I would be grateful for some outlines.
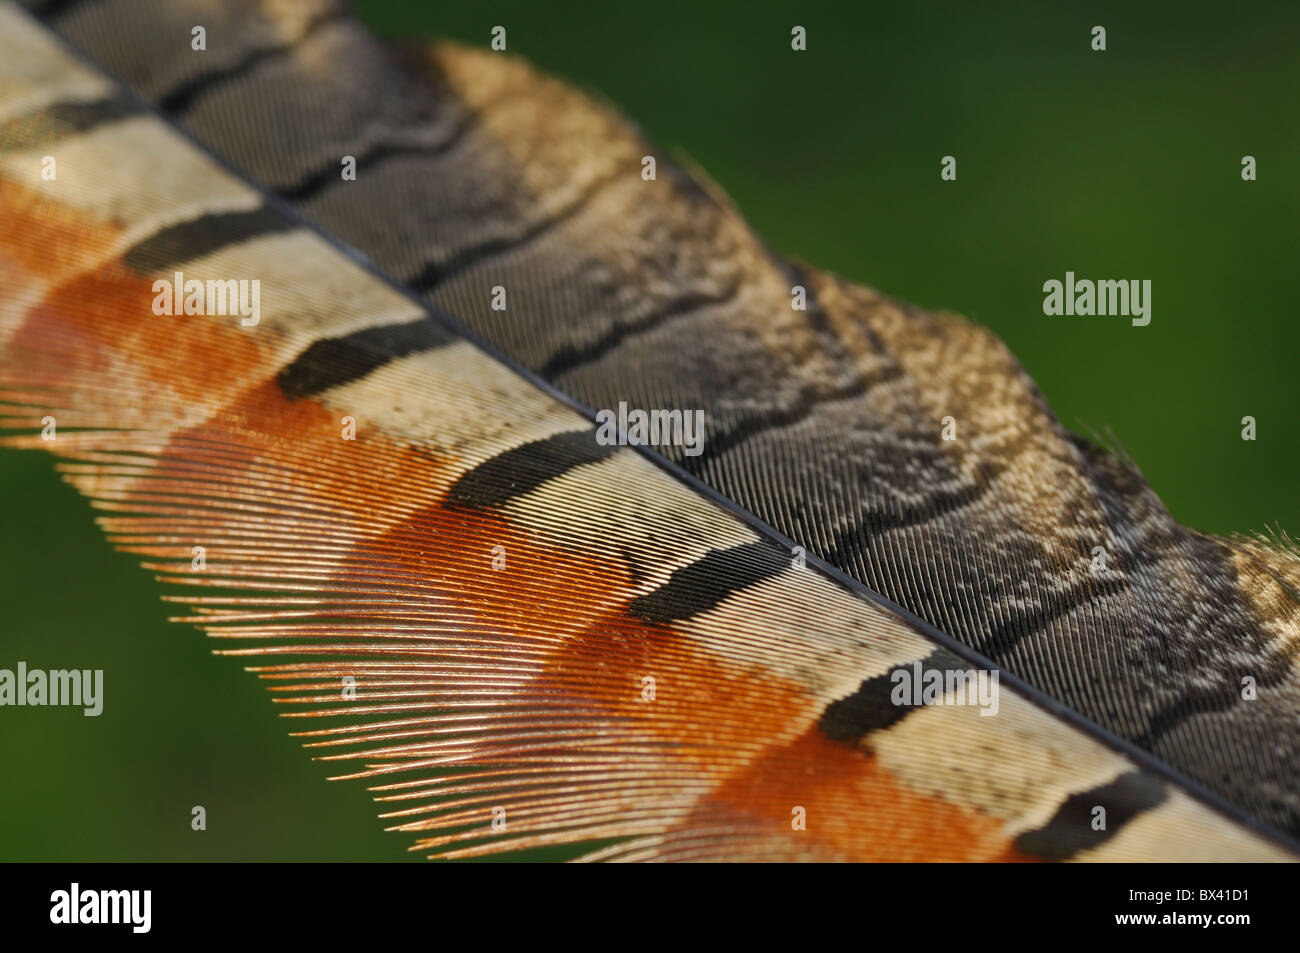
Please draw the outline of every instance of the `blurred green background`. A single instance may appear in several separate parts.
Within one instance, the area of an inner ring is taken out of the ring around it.
[[[557,5],[528,2],[433,4],[372,0],[357,5],[377,31],[399,40],[444,36],[486,46],[493,25],[505,25],[511,51],[616,103],[662,147],[707,171],[774,248],[928,307],[956,310],[994,329],[1016,353],[1066,425],[1080,432],[1112,430],[1180,521],[1211,532],[1299,529],[1295,293],[1300,198],[1299,67],[1300,4],[1036,3],[692,4]],[[321,782],[329,772],[296,747],[259,684],[187,627],[169,625],[151,577],[103,543],[84,500],[59,481],[44,454],[0,451],[1,666],[105,668],[106,708],[96,720],[69,709],[0,709],[0,859],[411,860],[405,835],[384,834],[361,784]],[[1152,279],[1154,319],[1143,329],[1118,318],[1044,317],[1042,283],[1071,269],[1080,277]],[[207,807],[208,831],[190,831],[190,806]],[[790,52],[790,28],[807,27],[808,51]],[[1259,181],[1242,182],[1239,160],[1257,157]],[[943,155],[957,158],[957,182],[938,178]],[[1108,50],[1090,50],[1092,25],[1106,26]],[[1258,441],[1241,441],[1241,417],[1258,419]]]

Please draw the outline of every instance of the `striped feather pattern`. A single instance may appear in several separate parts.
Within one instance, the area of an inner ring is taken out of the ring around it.
[[[11,3],[0,4],[0,412],[6,445],[46,448],[97,509],[108,537],[158,575],[187,620],[251,663],[314,753],[372,786],[387,820],[431,856],[463,857],[543,845],[585,844],[590,859],[1292,859],[1293,847],[1266,826],[1291,827],[1295,801],[1295,563],[1267,547],[1204,539],[1174,525],[1132,469],[1064,435],[1027,379],[985,331],[925,315],[769,255],[719,198],[667,163],[666,198],[646,203],[636,171],[643,144],[614,116],[516,62],[500,67],[465,49],[439,49],[416,68],[387,56],[330,3],[204,6],[210,35],[225,38],[202,62],[164,44],[147,57],[148,37],[194,19],[184,6],[84,0],[46,9],[56,29],[112,72],[97,72]],[[707,406],[708,454],[675,460],[598,444],[583,405]],[[1006,666],[996,717],[970,705],[890,705],[893,671],[982,668],[981,651]],[[177,271],[197,280],[258,277],[263,311],[255,328],[224,315],[155,315],[153,281]],[[1114,586],[1081,575],[1088,544],[1100,535],[1124,555]],[[928,422],[946,408],[977,434],[956,453],[939,446]],[[1256,672],[1268,692],[1248,711],[1226,702],[1240,671]],[[529,319],[491,313],[484,288],[504,281]],[[346,189],[332,188],[340,153],[361,155],[366,173]],[[119,78],[179,120],[197,146],[115,83]],[[1173,618],[1204,632],[1184,648],[1168,645]],[[807,317],[787,308],[794,279],[816,299]],[[43,181],[39,164],[56,143],[60,175]],[[263,144],[273,126],[303,130],[272,149]],[[59,422],[53,442],[38,433],[47,414]]]

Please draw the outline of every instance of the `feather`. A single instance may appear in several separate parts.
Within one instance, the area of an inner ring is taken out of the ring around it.
[[[956,318],[933,316],[770,253],[712,186],[661,157],[653,184],[640,175],[651,146],[609,109],[518,61],[449,45],[396,57],[332,3],[202,5],[211,47],[201,58],[176,41],[196,20],[190,3],[29,3],[46,27],[7,1],[0,10],[0,417],[5,445],[48,449],[97,509],[110,540],[158,575],[189,621],[251,663],[316,755],[372,786],[390,823],[431,856],[464,857],[553,844],[586,845],[589,859],[1293,859],[1297,812],[1297,559],[1283,548],[1202,536],[1176,525],[1132,465],[1065,433],[1025,373],[992,334]],[[611,446],[592,426],[596,408],[704,409],[703,449]],[[1001,678],[986,706],[950,703],[962,672]],[[938,680],[947,693],[900,705],[898,686]],[[1098,543],[1115,557],[1104,576],[1089,570]],[[260,305],[229,307],[256,277]],[[938,421],[949,415],[964,435],[944,442]],[[1257,680],[1259,699],[1241,702],[1242,676]],[[43,155],[57,156],[58,179],[39,176]],[[358,161],[355,182],[339,176],[342,156]],[[792,286],[805,289],[807,311],[790,308]]]

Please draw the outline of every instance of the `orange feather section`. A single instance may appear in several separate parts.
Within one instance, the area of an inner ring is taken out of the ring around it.
[[[0,317],[0,427],[21,430],[0,443],[54,451],[68,480],[92,500],[110,540],[183,592],[165,597],[192,607],[182,618],[229,645],[224,654],[267,659],[254,668],[320,760],[350,764],[341,777],[367,779],[393,825],[434,857],[474,857],[509,849],[614,841],[588,856],[594,859],[1030,860],[1015,847],[1004,818],[960,799],[960,787],[903,779],[866,743],[832,740],[817,726],[829,697],[796,675],[814,654],[808,642],[746,644],[746,630],[700,636],[699,626],[649,622],[630,611],[647,584],[634,565],[598,539],[544,533],[514,520],[506,507],[453,502],[451,487],[487,453],[471,439],[436,446],[402,441],[367,419],[352,434],[330,398],[289,398],[276,381],[282,367],[311,341],[269,321],[252,333],[227,317],[155,315],[153,281],[125,264],[121,231],[0,180],[0,275],[21,275],[26,295],[7,295]],[[858,672],[856,657],[834,660],[835,677]],[[34,432],[49,415],[58,423],[52,440]],[[786,669],[762,663],[792,648]],[[1049,792],[1041,813],[1049,814],[1063,794]]]
[[[114,544],[142,556],[164,581],[202,589],[192,616],[211,636],[258,643],[230,653],[292,655],[297,661],[257,668],[296,717],[349,718],[349,724],[303,732],[327,759],[360,760],[362,778],[421,771],[419,779],[378,785],[381,798],[422,802],[390,812],[399,829],[422,835],[417,848],[467,857],[503,848],[492,832],[493,808],[503,809],[512,848],[689,829],[674,849],[681,858],[710,855],[712,838],[746,836],[756,855],[878,859],[991,859],[1010,849],[999,822],[965,808],[905,790],[861,748],[825,738],[814,726],[821,705],[795,684],[729,660],[666,626],[641,621],[626,611],[636,594],[628,566],[533,536],[498,513],[446,502],[457,463],[428,449],[397,446],[371,429],[344,441],[337,415],[312,399],[289,400],[274,382],[279,366],[273,346],[226,320],[153,315],[151,281],[115,258],[53,286],[9,340],[2,376],[12,419],[18,394],[37,420],[48,410],[58,418],[58,436],[46,447],[75,462],[64,467],[71,481],[95,500]],[[3,250],[32,272],[55,280],[75,269],[68,255],[54,262],[40,247],[80,248],[84,258],[98,257],[115,238],[112,228],[49,212],[10,183],[4,186]],[[191,554],[197,544],[205,548],[205,567],[195,572]],[[656,679],[654,702],[644,700],[644,679]],[[345,698],[338,686],[355,679],[355,698]],[[38,444],[35,436],[7,438],[10,444]],[[506,558],[505,570],[493,569],[494,552]],[[17,239],[39,233],[35,247]]]

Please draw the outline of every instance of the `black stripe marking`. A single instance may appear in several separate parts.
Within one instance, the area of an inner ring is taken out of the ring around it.
[[[900,507],[891,503],[865,509],[854,525],[837,530],[833,535],[831,548],[823,558],[848,572],[856,572],[854,565],[870,564],[869,551],[870,541],[885,532],[898,530],[936,521],[938,517],[971,506],[991,490],[992,481],[1012,465],[1006,460],[982,461],[975,467],[975,482],[964,482],[956,488],[932,493],[922,503]],[[712,449],[712,442],[707,442],[706,450]]]
[[[168,227],[141,241],[126,252],[124,259],[128,266],[141,273],[151,273],[182,262],[196,259],[229,245],[263,235],[293,230],[298,227],[295,223],[262,205],[252,210],[207,213],[197,218]]]
[[[461,250],[442,263],[428,262],[413,276],[406,281],[409,287],[422,294],[428,293],[450,278],[480,262],[505,252],[528,244],[579,214],[605,186],[628,173],[617,167],[592,183],[590,187],[567,206],[553,215],[534,222],[516,234],[499,236]]]
[[[342,146],[339,153],[353,155],[356,160],[356,170],[359,178],[364,169],[369,169],[393,158],[410,157],[432,159],[453,149],[482,117],[479,113],[471,113],[454,126],[445,139],[435,143],[404,143],[384,142],[374,143],[358,154]],[[302,175],[297,182],[276,188],[277,194],[289,201],[300,202],[308,200],[342,182],[340,158],[333,155],[323,167]]]
[[[969,506],[981,499],[992,487],[992,482],[1010,466],[1006,461],[982,461],[976,465],[974,479],[954,489],[941,491],[929,496],[920,505],[911,505],[898,509],[891,507],[870,511],[866,521],[871,535],[887,531],[909,527],[934,520],[938,517]]]
[[[651,330],[667,321],[700,309],[725,303],[735,297],[739,287],[739,282],[734,282],[720,293],[691,293],[630,321],[616,324],[594,340],[582,346],[566,345],[554,353],[539,370],[540,374],[549,379],[595,361],[617,348],[625,338]]]
[[[341,176],[340,157],[331,157],[324,167],[303,176],[296,182],[276,189],[277,194],[290,201],[299,202],[313,198],[318,194],[346,181]],[[383,143],[372,147],[360,155],[355,155],[358,177],[364,168],[391,159],[405,156],[434,157],[446,147],[441,144],[435,146]]]
[[[340,8],[328,10],[308,23],[301,32],[292,42],[282,45],[248,51],[236,62],[210,70],[188,78],[168,92],[157,94],[156,101],[161,109],[170,113],[182,113],[189,109],[196,99],[222,84],[238,78],[249,70],[268,60],[272,60],[290,53],[301,43],[323,26],[347,17],[346,11]]]
[[[1104,596],[1121,594],[1126,588],[1125,580],[1116,574],[1108,574],[1100,578],[1083,577],[1080,583],[1061,593],[1051,593],[1050,601],[1018,611],[1001,624],[993,628],[972,647],[976,652],[994,658],[1006,658],[1021,641],[1033,634],[1044,631],[1049,623]]]
[[[795,402],[765,415],[761,414],[746,418],[728,430],[709,435],[703,446],[704,451],[700,456],[683,458],[681,465],[690,472],[698,474],[708,461],[743,443],[752,437],[779,428],[792,427],[807,419],[821,405],[864,396],[877,385],[904,378],[904,374],[900,365],[890,363],[871,374],[856,377],[844,386],[819,394],[801,394]]]
[[[44,147],[88,131],[98,125],[137,115],[144,114],[138,106],[111,96],[93,101],[62,101],[40,108],[0,124],[0,151],[9,148],[11,143],[26,148]]]
[[[836,363],[842,366],[854,366],[857,362],[856,357],[849,352],[841,335],[834,330],[829,316],[818,294],[813,280],[816,276],[803,267],[769,254],[770,262],[784,274],[790,288],[797,286],[805,289],[805,306],[802,313],[816,335],[828,356],[833,356]],[[875,352],[881,355],[888,353],[879,337],[867,324],[863,323],[860,328],[870,342]]]
[[[85,0],[44,0],[33,4],[30,8],[30,12],[37,17],[43,19],[59,17],[87,1]]]
[[[276,188],[276,193],[284,199],[294,202],[308,201],[338,183],[344,182],[340,174],[339,156],[351,155],[356,159],[358,178],[364,168],[373,168],[391,159],[406,157],[434,159],[454,149],[465,140],[467,134],[481,124],[487,112],[503,102],[517,98],[517,94],[508,86],[506,94],[499,94],[470,111],[449,89],[451,84],[432,63],[421,62],[420,69],[430,80],[433,88],[438,90],[431,114],[422,114],[414,123],[422,124],[450,108],[458,113],[449,132],[436,142],[409,141],[415,133],[409,128],[400,128],[408,141],[382,141],[372,143],[358,152],[355,147],[337,146],[335,150],[339,155],[333,157],[321,168],[302,173],[297,181]]]
[[[894,703],[893,696],[899,680],[897,673],[904,673],[909,679],[913,676],[917,662],[909,662],[894,666],[887,672],[864,680],[854,693],[828,704],[819,721],[819,727],[824,734],[836,741],[857,741],[874,732],[891,727],[924,705],[908,705]],[[944,649],[937,649],[920,662],[923,680],[927,672],[936,671],[943,675],[950,671],[972,671],[971,665]]]
[[[1024,832],[1015,839],[1015,846],[1020,852],[1052,860],[1065,860],[1082,851],[1099,846],[1112,837],[1126,824],[1142,813],[1159,805],[1167,798],[1164,782],[1152,775],[1134,770],[1120,775],[1114,781],[1097,788],[1072,795],[1063,802],[1053,817],[1043,827]],[[1093,829],[1093,811],[1097,806],[1105,809],[1105,830]]]
[[[1220,685],[1193,689],[1160,709],[1149,719],[1146,728],[1131,740],[1135,743],[1151,751],[1161,738],[1195,716],[1227,712],[1240,705],[1247,704],[1241,696],[1241,684],[1230,680]],[[1285,655],[1277,653],[1267,662],[1259,662],[1249,674],[1255,676],[1257,688],[1275,687],[1289,679],[1293,663]]]
[[[318,394],[337,386],[360,379],[394,360],[419,352],[436,349],[461,340],[433,317],[426,317],[415,321],[371,327],[341,337],[316,340],[279,373],[277,382],[282,391],[292,399]]]
[[[757,541],[721,550],[712,550],[694,563],[674,571],[668,581],[658,588],[635,599],[628,608],[630,614],[648,623],[665,624],[697,615],[713,608],[733,594],[779,574],[793,565],[790,553],[768,541]]]
[[[576,430],[558,433],[546,438],[511,448],[485,461],[461,476],[449,491],[449,501],[458,505],[477,508],[499,506],[528,493],[579,466],[598,462],[610,457],[620,447],[597,443],[595,430]]]
[[[420,61],[419,70],[429,81],[430,103],[422,103],[426,110],[405,124],[398,126],[392,133],[405,138],[401,141],[377,141],[364,146],[358,151],[357,146],[337,145],[331,152],[336,152],[323,167],[301,172],[297,180],[275,188],[276,193],[287,200],[297,202],[308,200],[338,183],[344,182],[340,174],[340,156],[351,155],[356,159],[358,178],[365,167],[372,168],[394,158],[409,157],[432,159],[451,151],[464,141],[467,134],[481,124],[487,112],[501,103],[518,97],[512,87],[470,111],[451,90],[452,83],[432,62]],[[452,110],[456,115],[450,129],[436,142],[411,141],[418,136],[418,128]]]

